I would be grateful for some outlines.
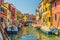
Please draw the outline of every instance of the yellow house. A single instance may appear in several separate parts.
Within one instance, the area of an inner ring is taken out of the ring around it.
[[[9,2],[8,4],[7,2],[3,4],[4,6],[4,7],[8,8]]]
[[[24,22],[27,22],[27,16],[24,16],[23,19]]]
[[[19,24],[21,13],[17,8],[15,11],[15,23],[18,24]]]
[[[7,26],[11,24],[11,14],[9,10],[7,8]]]
[[[19,19],[18,21],[19,17],[18,19],[19,15],[18,10],[15,10],[15,23],[17,23],[18,25]]]
[[[7,20],[7,26],[11,24],[11,14],[8,8],[8,5],[10,4],[7,3],[2,4],[4,5],[4,6],[7,10],[7,17],[6,22]]]
[[[43,16],[43,25],[46,26],[50,27],[51,26],[50,17],[50,5],[49,0],[43,0],[44,4],[43,5],[43,11],[44,9]]]
[[[17,10],[15,10],[15,21],[17,24]]]

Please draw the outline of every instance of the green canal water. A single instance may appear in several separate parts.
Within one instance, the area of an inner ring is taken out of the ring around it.
[[[23,31],[20,37],[19,36],[18,38],[19,34],[15,35],[11,35],[10,38],[10,40],[56,40],[60,40],[60,36],[58,35],[50,35],[43,33],[40,29],[36,29],[32,27],[24,27]],[[26,29],[26,30],[25,31],[25,29]],[[13,39],[11,39],[11,38],[12,38]]]

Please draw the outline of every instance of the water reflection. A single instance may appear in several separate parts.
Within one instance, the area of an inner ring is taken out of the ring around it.
[[[36,36],[32,35],[28,35],[26,36],[22,36],[20,40],[36,40]]]
[[[60,36],[56,35],[50,35],[43,33],[40,29],[36,29],[32,27],[24,27],[21,34],[21,32],[20,32],[16,35],[12,35],[11,38],[12,36],[12,40],[60,40]]]
[[[32,27],[25,27],[25,28],[23,28],[23,33],[22,33],[22,36],[20,40],[36,40],[36,35],[35,35],[35,32],[34,29]],[[24,30],[25,29],[25,30]]]

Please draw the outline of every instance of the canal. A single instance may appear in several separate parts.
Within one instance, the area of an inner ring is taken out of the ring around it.
[[[60,40],[60,36],[58,35],[49,35],[44,33],[38,28],[34,28],[30,26],[26,26],[28,27],[23,27],[23,29],[20,33],[19,31],[17,35],[15,35],[13,34],[9,36],[10,40]]]

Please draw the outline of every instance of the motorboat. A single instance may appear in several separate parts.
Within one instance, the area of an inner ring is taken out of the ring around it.
[[[18,30],[18,27],[14,26],[16,25],[12,25],[6,28],[8,29],[6,30],[7,34],[17,34]]]

